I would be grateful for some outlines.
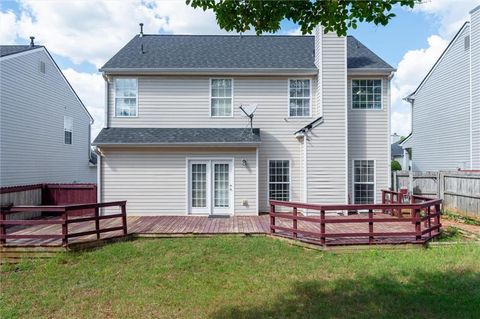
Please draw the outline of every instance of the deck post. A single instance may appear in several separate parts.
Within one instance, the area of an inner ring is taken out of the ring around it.
[[[429,233],[429,238],[432,238],[431,223],[431,208],[430,205],[427,209],[427,214],[428,220],[427,220],[428,222],[426,226],[428,226],[429,230],[430,230]]]
[[[438,205],[435,205],[435,213],[437,213],[436,220],[436,225],[440,225],[441,224],[440,219],[441,208],[440,204],[436,204]],[[438,229],[438,232],[440,232],[440,229]]]
[[[297,238],[297,219],[296,219],[298,215],[297,207],[294,207],[293,210],[293,217],[294,215],[293,224],[293,237],[296,238]]]
[[[382,204],[385,205],[386,203],[386,194],[385,190],[380,191],[382,192]],[[385,209],[382,209],[382,213],[385,214]]]
[[[67,246],[68,244],[68,226],[67,222],[68,218],[68,209],[66,208],[65,207],[62,213],[62,222],[63,220],[62,227],[62,244],[63,246]]]
[[[369,221],[369,244],[373,244],[374,240],[373,233],[374,228],[373,227],[373,210],[371,209],[370,208],[368,213]]]
[[[2,209],[0,209],[0,246],[2,246],[6,244],[6,228],[3,222],[4,221],[6,220],[6,215],[4,210]]]
[[[325,227],[325,211],[323,210],[321,210],[320,215],[320,220],[321,224],[320,230],[321,244],[325,246],[326,244]]]
[[[275,206],[274,204],[270,204],[270,233],[275,233],[275,228],[274,230],[275,222],[275,216],[274,218],[275,210]]]
[[[99,209],[97,206],[95,209],[95,227],[97,240],[100,239],[100,228],[99,213]]]
[[[421,224],[420,213],[420,209],[414,209],[414,212],[413,217],[415,221],[415,225],[416,239],[417,241],[421,240],[422,236],[421,235]]]
[[[126,207],[126,203],[124,203],[121,205],[122,221],[123,231],[123,235],[125,235],[126,236],[128,232],[127,228],[127,224]]]

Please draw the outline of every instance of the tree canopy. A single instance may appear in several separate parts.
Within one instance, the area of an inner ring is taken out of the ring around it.
[[[215,14],[218,25],[223,29],[227,31],[245,32],[254,29],[257,35],[265,32],[270,33],[278,31],[282,20],[287,19],[299,25],[302,33],[307,34],[312,33],[313,29],[320,23],[324,28],[324,32],[335,32],[340,36],[346,35],[349,28],[356,28],[359,22],[368,22],[377,25],[386,25],[396,15],[391,11],[394,5],[406,6],[411,8],[422,0],[300,0],[185,0],[192,8],[212,9]]]

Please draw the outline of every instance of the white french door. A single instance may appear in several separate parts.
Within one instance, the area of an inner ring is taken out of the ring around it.
[[[189,169],[189,211],[193,214],[231,214],[233,207],[233,165],[231,160],[190,160],[188,165]]]

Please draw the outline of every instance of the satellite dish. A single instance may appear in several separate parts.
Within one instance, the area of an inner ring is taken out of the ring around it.
[[[252,131],[253,131],[253,120],[254,114],[257,108],[257,104],[247,104],[245,105],[241,105],[240,108],[245,115],[249,118],[250,122],[250,126]]]

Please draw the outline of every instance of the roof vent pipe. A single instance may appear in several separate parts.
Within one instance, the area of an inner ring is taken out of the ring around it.
[[[34,41],[35,37],[34,36],[30,36],[30,47],[32,47],[33,49],[34,45]]]
[[[139,36],[142,37],[143,37],[144,33],[143,35],[143,28],[144,24],[142,23],[139,24],[140,28],[140,32]]]

